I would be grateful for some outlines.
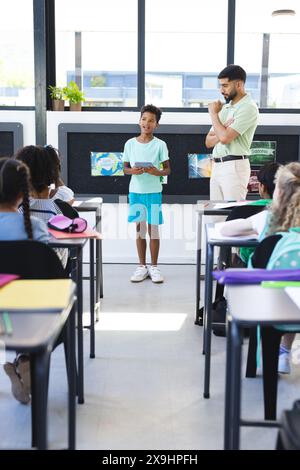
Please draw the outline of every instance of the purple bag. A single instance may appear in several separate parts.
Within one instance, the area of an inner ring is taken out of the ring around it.
[[[221,284],[259,284],[263,281],[300,281],[300,269],[283,269],[279,270],[255,269],[229,269],[227,270],[217,271],[213,271],[213,277]]]
[[[61,214],[59,214],[49,219],[48,223],[48,227],[55,230],[72,233],[81,233],[85,231],[87,227],[87,222],[85,219],[78,217],[71,219]]]

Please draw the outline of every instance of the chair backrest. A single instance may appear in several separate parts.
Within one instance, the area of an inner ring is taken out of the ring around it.
[[[253,268],[260,268],[264,269],[266,268],[273,251],[277,243],[278,243],[282,236],[281,234],[272,235],[267,237],[262,240],[256,248],[251,259],[251,263]]]
[[[300,269],[300,232],[292,230],[288,232],[284,232],[280,233],[281,238],[276,245],[272,253],[267,265],[267,269]]]
[[[0,272],[10,274],[17,274],[26,279],[45,279],[66,278],[67,275],[59,259],[53,249],[46,244],[33,240],[22,240],[20,241],[0,241]]]
[[[247,205],[243,206],[238,206],[234,207],[228,216],[226,220],[228,221],[231,220],[243,218],[244,219],[256,214],[260,212],[265,209],[265,206],[257,205],[259,206],[253,205]]]
[[[55,199],[54,201],[57,206],[58,206],[62,213],[64,215],[72,219],[79,217],[79,214],[77,210],[68,203],[60,199]]]

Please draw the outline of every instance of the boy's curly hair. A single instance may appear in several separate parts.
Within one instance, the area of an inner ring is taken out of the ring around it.
[[[29,167],[31,179],[31,185],[34,190],[39,193],[52,184],[56,182],[59,176],[59,168],[56,161],[52,160],[54,159],[49,156],[49,153],[46,148],[38,145],[28,145],[18,150],[15,156],[16,159],[25,163]]]
[[[159,122],[161,117],[162,113],[161,109],[151,104],[147,104],[149,105],[144,105],[141,109],[141,117],[146,112],[148,112],[154,114],[156,117],[157,124]]]

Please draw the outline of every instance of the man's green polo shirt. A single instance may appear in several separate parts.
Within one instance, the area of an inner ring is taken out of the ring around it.
[[[219,118],[222,124],[225,124],[231,117],[235,120],[228,126],[230,127],[240,134],[230,143],[228,144],[217,143],[213,150],[213,157],[223,157],[227,155],[251,155],[250,148],[257,125],[258,121],[258,109],[256,104],[248,93],[243,98],[233,105],[230,103],[224,105],[219,113]]]

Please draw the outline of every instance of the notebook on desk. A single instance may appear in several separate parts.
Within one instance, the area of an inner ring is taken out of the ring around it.
[[[48,280],[16,280],[8,284],[0,289],[0,310],[17,311],[35,311],[39,312],[44,311],[60,311],[67,307],[69,303],[73,284],[71,279],[52,279]]]
[[[251,204],[252,201],[248,201],[240,201],[227,202],[222,203],[222,202],[214,204],[214,209],[223,209],[237,207]]]
[[[19,275],[11,274],[0,274],[0,287],[2,287],[7,284],[13,281],[14,280],[18,279],[20,277]]]

